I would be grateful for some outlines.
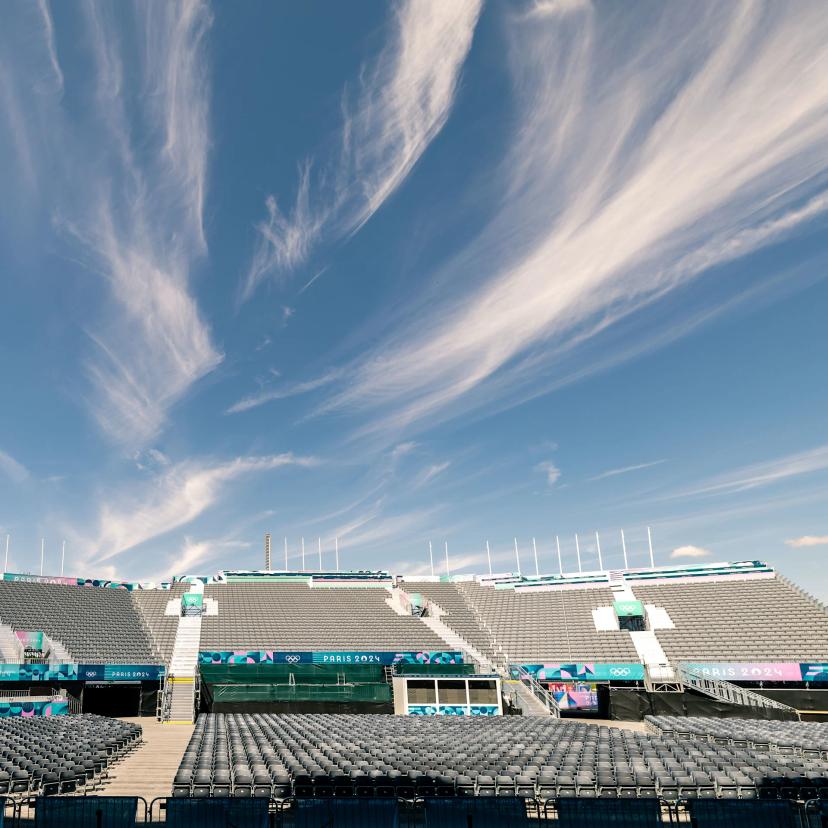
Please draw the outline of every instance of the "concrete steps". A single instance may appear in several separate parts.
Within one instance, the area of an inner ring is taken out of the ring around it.
[[[174,777],[193,731],[193,725],[172,726],[160,723],[151,718],[131,718],[124,720],[140,725],[143,730],[143,741],[140,746],[111,770],[111,774],[101,790],[94,792],[102,795],[143,797],[149,804],[153,798],[170,796]]]

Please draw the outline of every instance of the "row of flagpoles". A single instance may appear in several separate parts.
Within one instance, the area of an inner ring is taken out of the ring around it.
[[[301,571],[306,571],[306,553],[305,538],[302,536],[300,545],[301,555]],[[335,568],[336,573],[340,571],[340,560],[338,536],[334,540]],[[317,550],[319,571],[323,571],[323,556],[321,538],[317,537]],[[285,571],[289,571],[289,562],[288,539],[285,535],[284,540],[284,557]]]
[[[604,571],[603,560],[599,533],[595,531],[595,541],[599,566],[599,571]],[[651,568],[655,568],[651,527],[647,526],[647,534],[650,564]],[[575,533],[575,546],[577,559],[578,573],[583,573],[579,534]],[[556,534],[555,541],[559,573],[564,575],[560,539]],[[629,569],[627,546],[623,528],[620,533],[624,564],[625,569]],[[539,560],[536,540],[533,536],[532,543],[536,577],[540,576]],[[514,550],[518,576],[522,575],[520,556],[517,538],[514,538]],[[430,540],[428,546],[431,575],[435,576],[435,570],[433,546]],[[493,574],[491,551],[488,539],[485,543],[489,574]],[[447,540],[444,545],[446,575],[451,575]]]
[[[7,572],[10,548],[10,534],[7,533],[5,539],[5,552],[3,572]],[[45,538],[41,538],[40,573],[42,577],[44,573],[45,551]],[[60,575],[63,576],[65,563],[66,543],[64,539],[61,545],[61,560]]]

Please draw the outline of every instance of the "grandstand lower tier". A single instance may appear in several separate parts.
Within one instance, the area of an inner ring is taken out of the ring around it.
[[[172,787],[174,797],[210,797],[327,798],[332,797],[395,798],[491,796],[547,800],[570,797],[680,800],[694,798],[809,800],[828,796],[828,724],[739,720],[693,719],[685,729],[678,724],[686,719],[648,718],[648,732],[536,717],[462,718],[330,715],[210,714],[199,717]]]

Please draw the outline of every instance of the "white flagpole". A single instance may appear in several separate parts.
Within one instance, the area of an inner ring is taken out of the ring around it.
[[[41,554],[40,571],[40,575],[43,576],[44,561],[45,549],[45,540],[43,537],[41,540]]]
[[[516,558],[517,570],[518,577],[522,577],[517,540],[518,539],[514,538],[514,545]]]
[[[489,575],[492,576],[492,564],[491,560],[490,545],[487,539],[486,544],[487,557],[488,563]]]
[[[621,536],[623,553],[624,563],[625,570],[628,569],[628,564],[627,551],[624,531],[625,530],[621,529]]]
[[[319,565],[319,569],[321,572],[323,568],[322,565],[322,556],[321,543],[321,539],[322,538],[318,537],[318,553]]]
[[[651,568],[654,568],[654,559],[651,528],[648,525],[647,529],[649,550],[651,566]]]
[[[305,547],[304,536],[301,539],[301,550],[302,568],[303,573],[306,569],[305,562]]]
[[[603,572],[603,565],[601,551],[599,534],[596,530],[595,534],[599,565],[599,570]]]
[[[431,540],[428,544],[429,549],[429,553],[430,565],[431,576],[433,577],[435,573],[434,570],[433,549]]]
[[[338,539],[338,535],[335,539],[335,545],[336,567],[336,571],[339,572],[339,556]]]
[[[8,532],[6,536],[5,549],[5,553],[4,574],[8,569],[9,546],[10,542],[10,535]]]
[[[556,534],[556,543],[557,553],[559,565],[559,571],[562,576],[563,574],[562,559],[561,555],[561,551],[559,538]]]
[[[536,577],[539,577],[539,567],[536,540],[533,536],[532,541],[533,547],[534,557],[536,572]]]
[[[579,573],[582,573],[581,560],[579,542],[578,533],[575,534],[576,550],[578,569]]]
[[[446,540],[445,545],[445,560],[446,570],[447,576],[450,576],[449,560],[448,551],[448,545]]]
[[[65,540],[62,541],[61,562],[61,568],[60,572],[61,578],[64,574],[65,552],[66,544]]]

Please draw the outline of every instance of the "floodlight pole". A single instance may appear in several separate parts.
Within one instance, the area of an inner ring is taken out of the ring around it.
[[[490,577],[492,576],[492,565],[490,547],[489,542],[487,539],[486,544],[487,557],[489,573]]]
[[[516,558],[517,570],[518,577],[522,577],[520,563],[518,546],[516,536],[514,539],[514,546]]]
[[[579,573],[583,572],[582,571],[581,560],[579,542],[578,533],[575,534],[576,552],[577,557],[578,569]]]
[[[433,547],[430,540],[428,544],[429,551],[430,567],[431,575],[433,578],[435,573],[434,570]]]
[[[536,544],[536,540],[533,536],[532,540],[535,566],[536,570],[536,577],[539,577],[539,568],[537,548]]]
[[[556,542],[557,554],[559,565],[559,572],[562,576],[563,574],[562,561],[560,543],[559,538],[556,534]]]
[[[596,530],[595,534],[597,551],[599,564],[599,570],[603,572],[603,566],[599,534]]]
[[[647,529],[648,541],[650,558],[651,568],[655,569],[654,568],[654,556],[653,549],[651,528],[648,525]]]

